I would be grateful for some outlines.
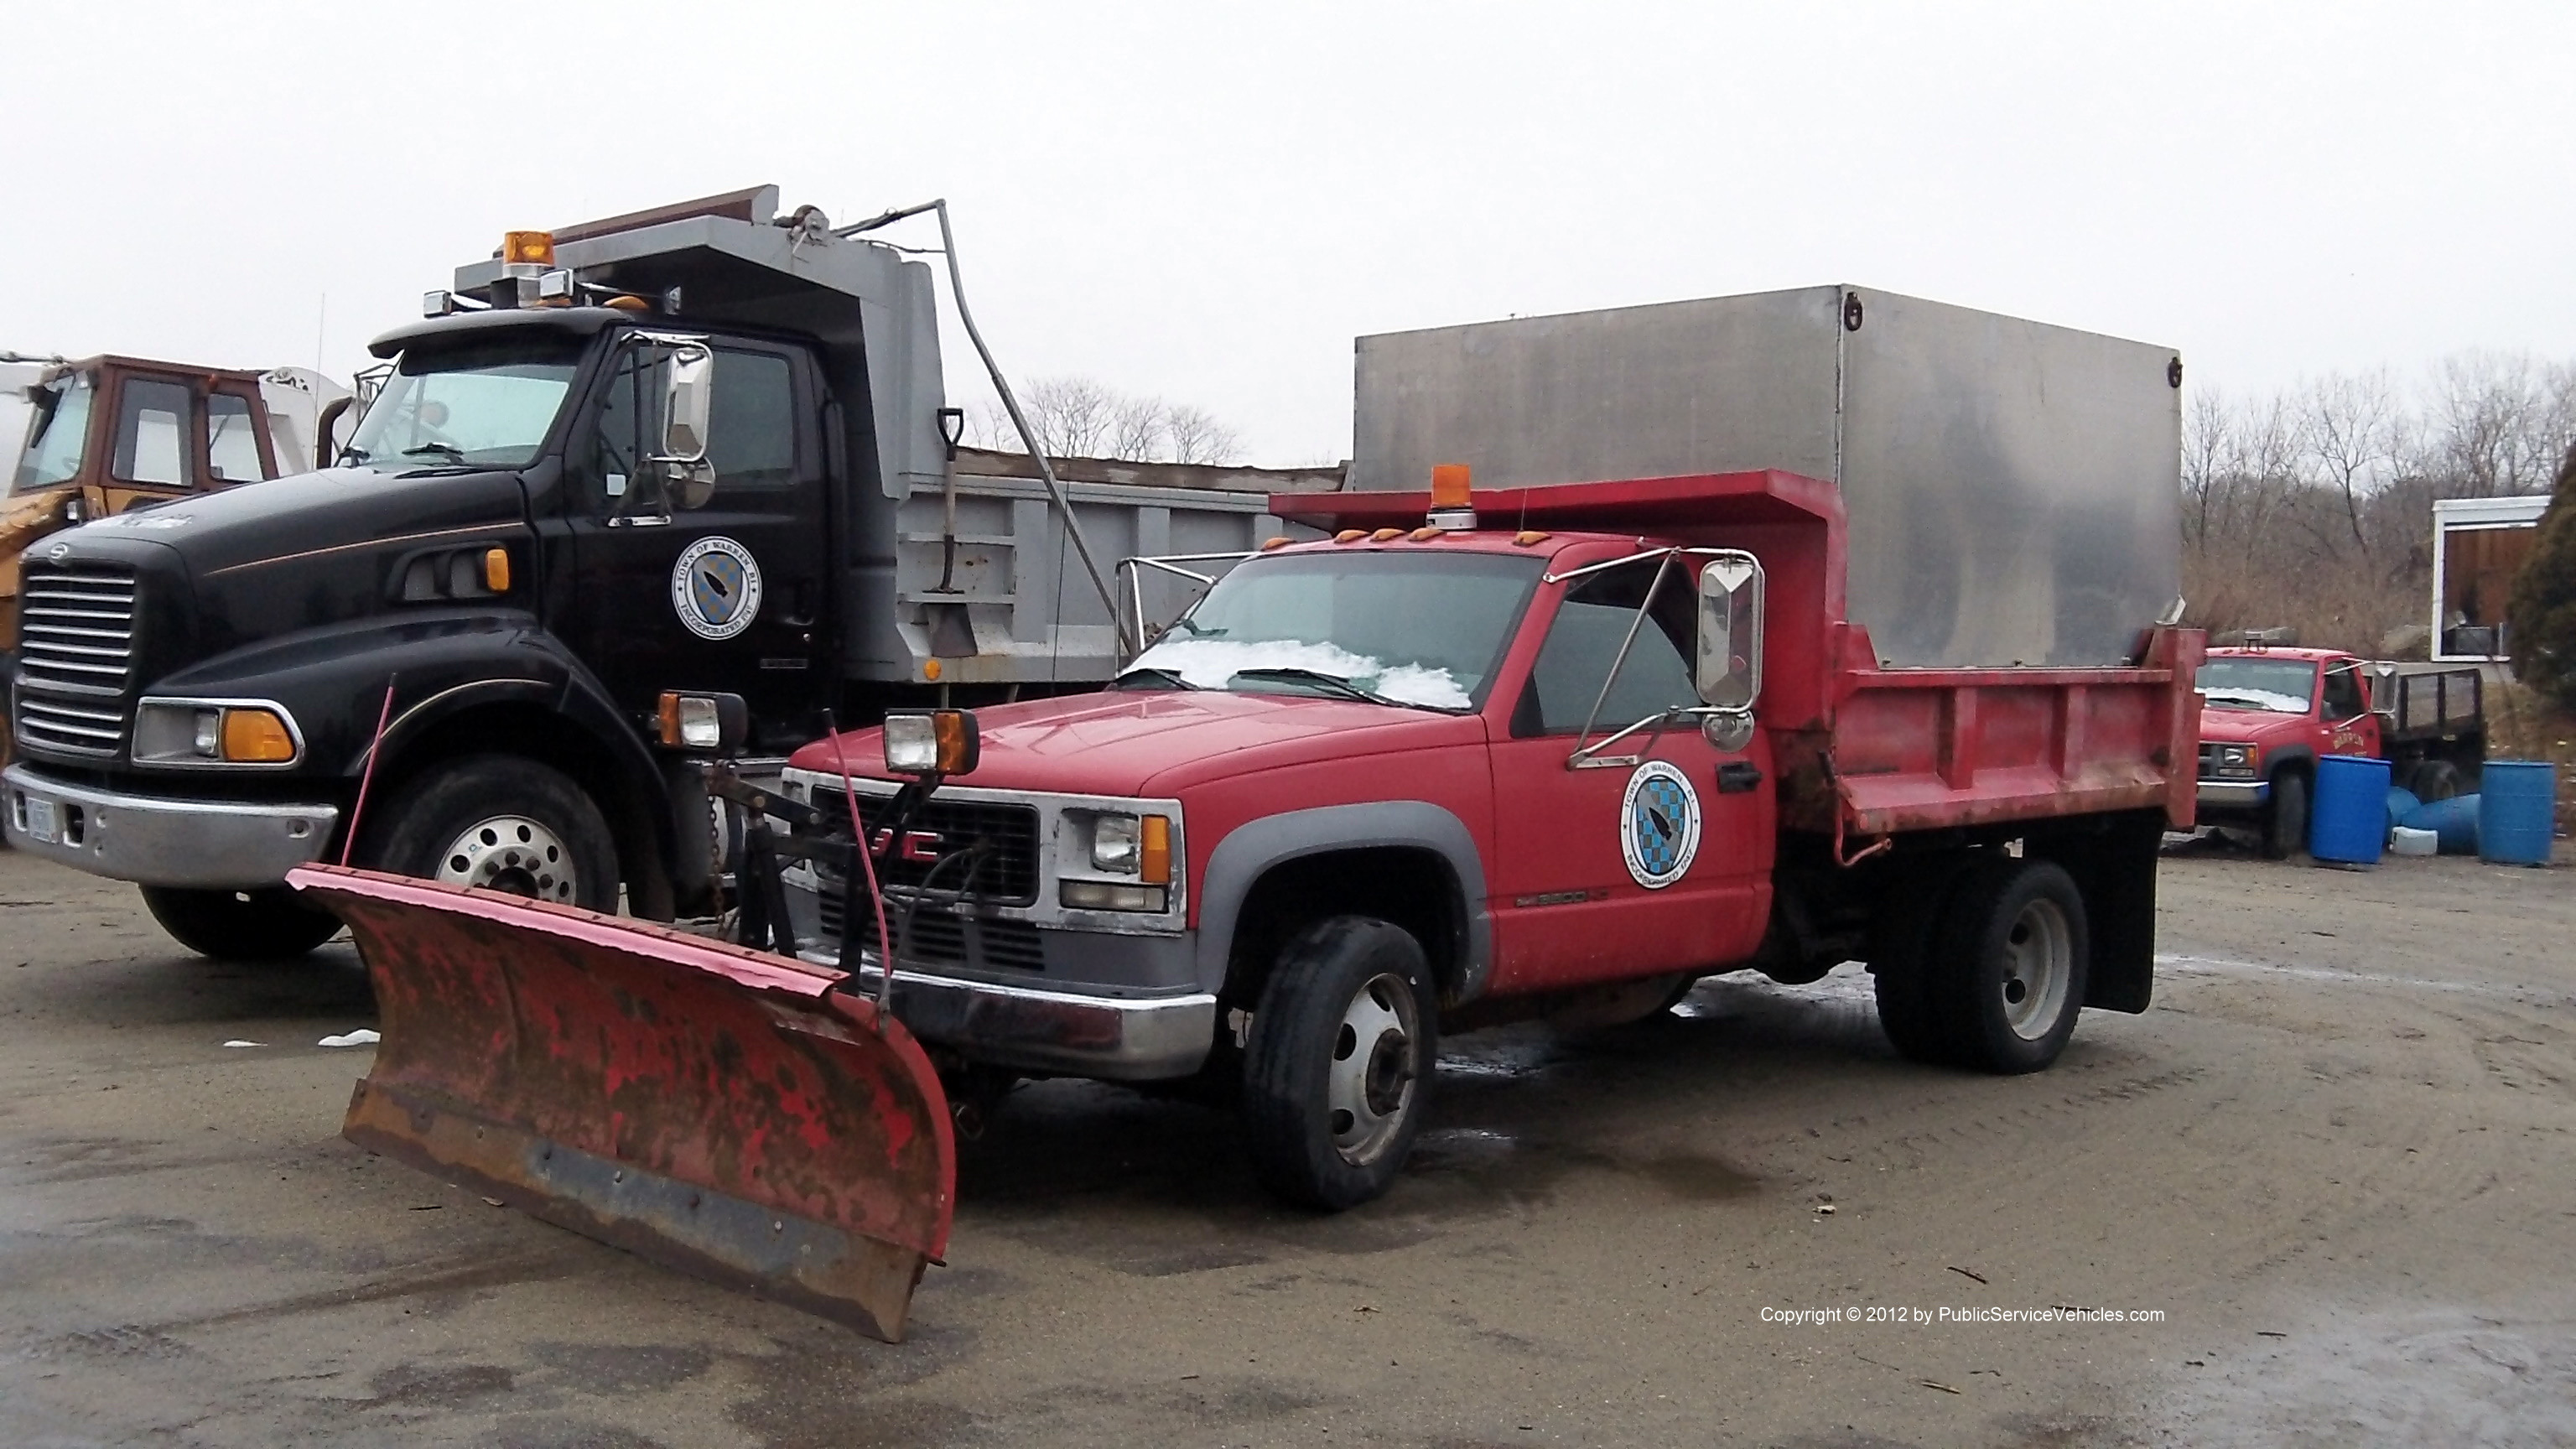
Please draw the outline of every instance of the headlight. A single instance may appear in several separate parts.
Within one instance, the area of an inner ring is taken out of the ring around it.
[[[184,700],[144,700],[137,709],[132,756],[139,763],[185,765],[286,765],[300,759],[300,740],[283,707],[259,702],[204,702]]]
[[[1137,875],[1141,853],[1141,831],[1138,816],[1105,814],[1094,817],[1090,856],[1093,869],[1124,875]]]
[[[2258,771],[2260,752],[2259,746],[2247,744],[2224,744],[2215,747],[2212,756],[2213,774],[2223,777],[2252,778]]]
[[[980,741],[976,719],[970,711],[940,710],[925,712],[888,713],[883,721],[882,736],[886,768],[889,773],[920,776],[969,774],[979,761]]]

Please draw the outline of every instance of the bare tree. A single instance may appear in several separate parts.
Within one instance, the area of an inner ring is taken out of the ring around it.
[[[1134,461],[1224,465],[1239,461],[1242,449],[1239,433],[1196,405],[1171,404],[1150,395],[1124,393],[1086,376],[1056,376],[1034,380],[1021,395],[1023,411],[1042,448],[1052,457],[1098,457]],[[967,439],[976,446],[1015,452],[1024,446],[1004,409],[990,402],[970,410]]]
[[[1171,443],[1171,461],[1188,464],[1226,465],[1239,461],[1242,449],[1238,432],[1196,405],[1178,405],[1165,409],[1162,420],[1164,432]]]
[[[2352,542],[2365,558],[2371,553],[2361,517],[2364,497],[2387,478],[2401,451],[2408,428],[2404,409],[2385,369],[2354,375],[2334,373],[2305,386],[2299,399],[2299,438],[2307,461],[2340,496]]]
[[[1166,406],[1160,399],[1139,395],[1120,395],[1112,403],[1109,450],[1106,456],[1127,460],[1154,460],[1161,454],[1166,430]]]

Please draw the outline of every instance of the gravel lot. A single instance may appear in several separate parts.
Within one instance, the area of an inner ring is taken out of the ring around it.
[[[0,853],[0,1441],[15,1446],[300,1444],[581,1446],[1782,1444],[1787,1445],[2576,1444],[2576,897],[2567,874],[2432,859],[2352,874],[2208,854],[2167,859],[2157,1007],[2141,1018],[2090,1013],[2055,1071],[2026,1079],[1971,1078],[1902,1064],[1883,1043],[1857,967],[1800,990],[1732,977],[1704,984],[1673,1018],[1580,1040],[1515,1029],[1449,1043],[1432,1134],[1388,1200],[1331,1220],[1280,1211],[1257,1194],[1220,1115],[1087,1084],[1027,1088],[964,1154],[952,1265],[924,1281],[911,1342],[894,1347],[645,1265],[360,1152],[335,1134],[367,1052],[314,1045],[371,1019],[363,975],[345,944],[294,967],[220,968],[180,954],[123,889]],[[2129,1321],[1955,1322],[1965,1310],[2118,1309]],[[1772,1322],[1786,1312],[1859,1308],[1864,1321]]]

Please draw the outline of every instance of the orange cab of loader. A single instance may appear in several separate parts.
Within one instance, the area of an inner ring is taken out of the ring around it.
[[[4,692],[19,648],[20,556],[47,535],[147,504],[298,472],[314,466],[314,426],[345,390],[301,369],[258,371],[208,368],[111,355],[36,363],[12,355],[1,358],[24,382],[14,386],[10,418],[24,423],[6,439],[6,498],[0,498],[0,692]],[[0,724],[0,758],[7,754],[6,726]]]

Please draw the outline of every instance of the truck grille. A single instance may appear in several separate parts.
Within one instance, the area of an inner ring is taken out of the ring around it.
[[[91,567],[71,570],[29,569],[23,576],[15,734],[24,746],[59,755],[104,759],[122,753],[128,729],[136,586],[132,573]]]
[[[1038,900],[1039,822],[1035,807],[933,798],[925,807],[915,812],[908,828],[912,833],[937,837],[930,849],[945,857],[980,843],[988,855],[974,873],[978,897],[1000,904],[1028,906]],[[882,880],[890,887],[919,886],[928,881],[932,864],[898,858],[878,863]],[[861,816],[873,837],[885,819],[892,798],[860,795]],[[937,888],[954,890],[964,884],[966,868],[951,864],[931,884]],[[826,791],[817,791],[817,805],[835,805]]]
[[[904,964],[938,964],[1034,971],[1044,970],[1043,944],[1037,928],[1025,922],[960,916],[927,904],[913,914],[902,956]],[[819,900],[820,928],[828,944],[837,946],[844,928],[842,887],[836,879],[824,875]],[[888,928],[901,935],[905,928],[900,902],[888,901]],[[861,943],[872,947],[874,926],[867,924],[870,939]]]

